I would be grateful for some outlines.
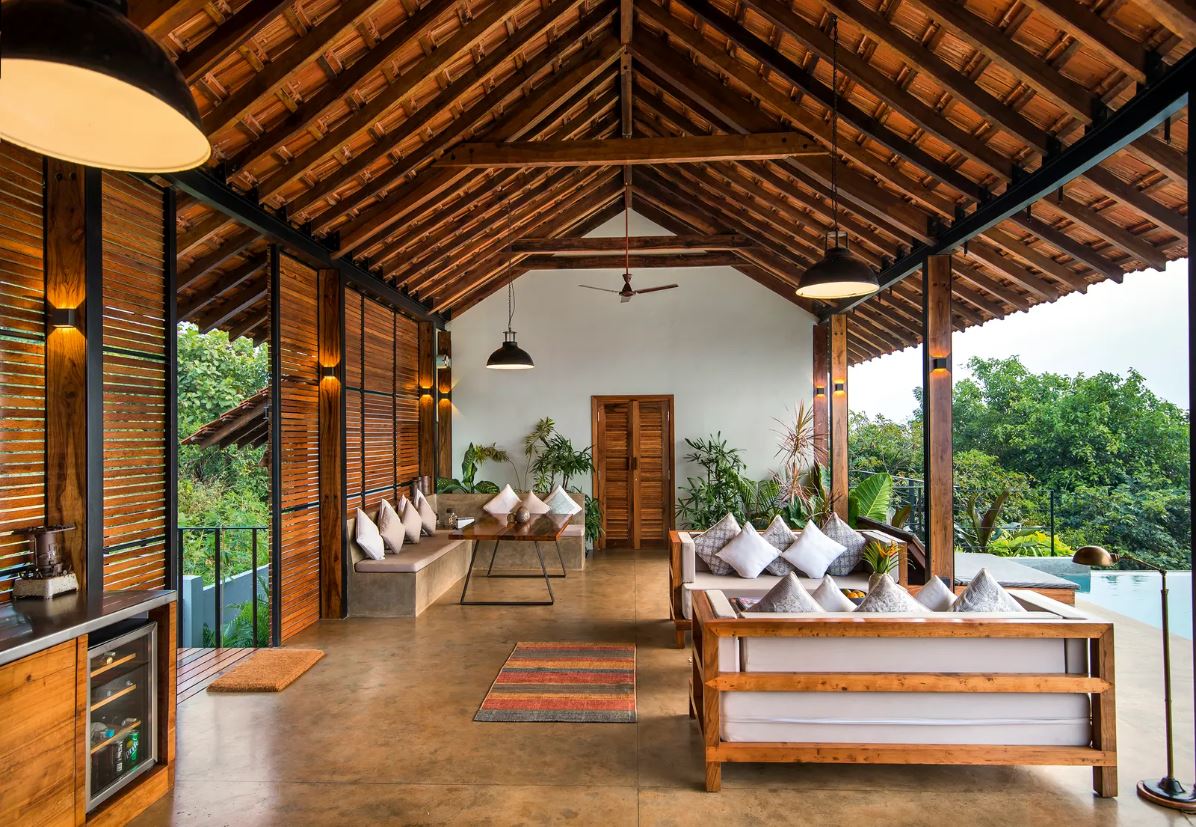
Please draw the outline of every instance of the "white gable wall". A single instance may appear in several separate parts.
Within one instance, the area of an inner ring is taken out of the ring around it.
[[[501,371],[485,369],[486,359],[501,341],[507,315],[507,290],[494,294],[448,325],[452,338],[454,476],[468,443],[495,443],[509,450],[523,470],[522,438],[539,418],[550,416],[579,449],[591,443],[591,395],[673,394],[678,484],[697,471],[683,462],[685,439],[720,431],[731,446],[741,448],[751,474],[760,479],[775,468],[777,418],[788,419],[798,399],[809,401],[812,392],[811,351],[813,316],[729,267],[635,270],[633,286],[644,287],[677,282],[679,289],[637,297],[621,305],[617,296],[578,288],[581,283],[613,288],[621,286],[621,270],[532,271],[517,279],[514,327],[519,343],[535,359],[535,370]],[[633,213],[631,235],[668,235],[667,231]],[[510,468],[487,464],[479,477],[515,484]],[[623,222],[621,215],[591,234],[597,236],[622,236]],[[589,478],[574,481],[589,493]]]

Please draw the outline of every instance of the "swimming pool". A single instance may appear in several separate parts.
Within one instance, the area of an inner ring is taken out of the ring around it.
[[[1019,558],[1018,562],[1070,580],[1078,585],[1080,596],[1112,611],[1161,628],[1160,576],[1153,572],[1111,571],[1096,571],[1074,564],[1067,558]],[[1192,635],[1192,590],[1191,571],[1168,572],[1169,610],[1172,635],[1191,639]]]

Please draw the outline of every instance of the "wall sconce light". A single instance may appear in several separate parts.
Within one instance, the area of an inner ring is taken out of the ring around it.
[[[49,307],[47,310],[47,322],[50,327],[56,329],[77,329],[77,312],[76,308],[59,308]]]
[[[835,382],[833,385],[833,390],[837,393],[841,392],[845,392],[846,386],[846,382]]]
[[[337,378],[338,372],[338,365],[319,365],[319,376],[321,379],[328,378]]]
[[[931,370],[949,370],[949,357],[931,357]]]
[[[814,397],[824,397],[826,394],[826,390],[824,385],[815,384],[814,389]]]

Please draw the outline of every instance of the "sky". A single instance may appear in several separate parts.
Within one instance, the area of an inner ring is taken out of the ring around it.
[[[1030,371],[1069,374],[1111,371],[1124,375],[1130,367],[1139,371],[1155,393],[1187,410],[1188,404],[1187,324],[1187,261],[1171,261],[1165,271],[1149,270],[1128,274],[1120,285],[1110,280],[1091,287],[1086,294],[1074,294],[953,335],[955,380],[967,378],[966,362],[974,356],[989,358],[1018,355]],[[913,389],[921,383],[921,349],[911,348],[850,368],[850,408],[903,421],[915,408]]]

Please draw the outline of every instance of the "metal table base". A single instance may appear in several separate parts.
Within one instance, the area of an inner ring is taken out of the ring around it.
[[[466,578],[458,605],[499,606],[554,606],[555,598],[551,584],[551,579],[568,577],[558,540],[553,542],[561,565],[561,574],[548,573],[539,541],[533,541],[538,560],[540,564],[541,574],[492,573],[499,545],[502,540],[494,540],[494,546],[487,572],[481,576],[498,579],[543,579],[547,588],[549,599],[533,601],[517,600],[467,600],[466,598],[482,541],[475,541]]]

